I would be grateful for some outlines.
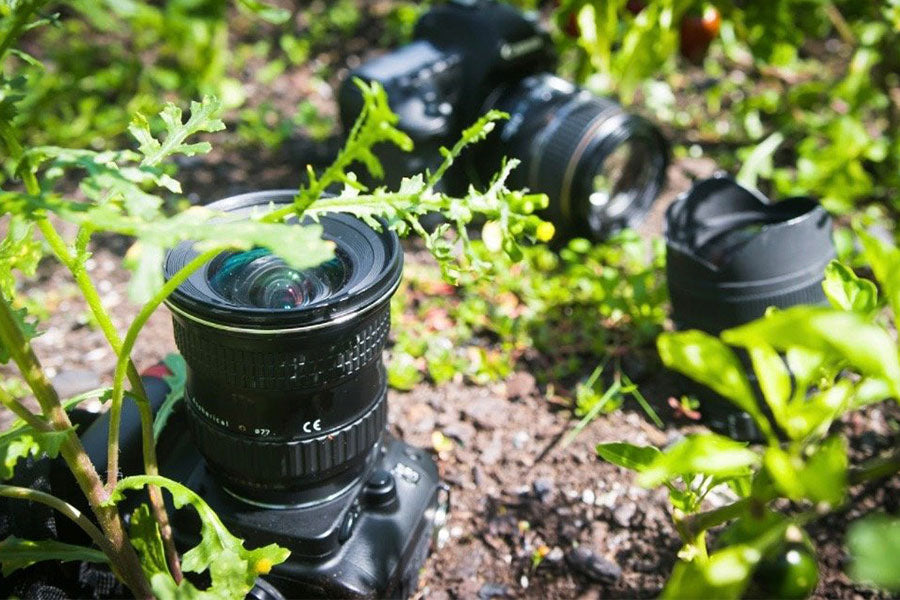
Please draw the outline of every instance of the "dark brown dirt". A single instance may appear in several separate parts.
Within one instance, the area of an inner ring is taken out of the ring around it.
[[[452,488],[452,510],[443,545],[432,554],[423,573],[418,598],[528,597],[533,598],[653,597],[658,595],[675,561],[680,544],[672,526],[665,492],[636,487],[630,474],[597,459],[593,450],[597,443],[619,440],[664,445],[697,426],[689,422],[671,423],[664,432],[657,429],[633,405],[594,421],[568,446],[560,438],[574,425],[570,412],[550,401],[528,373],[519,371],[505,381],[481,388],[455,381],[439,387],[422,384],[410,393],[391,393],[390,429],[408,442],[433,449],[442,475]],[[47,370],[62,385],[86,384],[93,378],[110,383],[113,357],[89,319],[68,276],[51,262],[42,266],[39,279],[25,286],[52,315],[42,323],[43,334],[34,344]],[[879,594],[850,582],[843,573],[847,559],[842,543],[847,524],[873,509],[897,513],[900,478],[856,488],[848,508],[813,525],[811,532],[819,547],[822,575],[816,598],[876,598]],[[301,152],[258,158],[252,163],[273,165],[251,175],[250,163],[209,158],[191,165],[185,187],[203,201],[256,187],[295,186]],[[118,327],[123,331],[137,310],[125,293],[128,275],[119,264],[128,242],[117,237],[99,238],[89,268]],[[855,459],[862,459],[898,442],[899,407],[884,405],[851,416],[842,425],[850,436]],[[161,308],[144,329],[134,356],[140,368],[150,366],[175,349],[167,311]],[[659,232],[662,208],[695,177],[711,172],[710,161],[682,161],[671,168],[669,189],[644,226],[645,233]],[[650,402],[666,413],[666,399],[679,393],[670,380],[651,371],[649,379],[639,382]],[[576,549],[593,551],[598,571],[591,578],[569,561]],[[547,557],[534,569],[531,558],[542,546]],[[407,254],[410,260],[422,260],[420,251]]]

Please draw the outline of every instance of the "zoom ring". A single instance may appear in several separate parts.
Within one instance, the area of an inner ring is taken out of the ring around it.
[[[310,352],[281,352],[271,351],[257,352],[223,344],[221,337],[207,337],[200,328],[183,323],[178,317],[174,321],[175,341],[182,355],[187,357],[193,369],[214,377],[229,386],[246,389],[279,390],[292,390],[317,387],[325,383],[332,383],[354,374],[373,360],[380,357],[386,343],[390,327],[390,313],[387,306],[371,317],[353,334],[340,336],[341,344],[309,344]]]
[[[386,423],[386,393],[384,392],[366,413],[341,429],[310,439],[274,442],[234,435],[209,422],[195,407],[189,398],[186,404],[193,417],[188,419],[196,445],[208,457],[227,457],[227,463],[213,465],[230,479],[252,487],[265,487],[260,482],[276,482],[314,476],[331,471],[350,461],[367,453],[380,438]],[[238,474],[253,473],[253,481],[248,481]]]

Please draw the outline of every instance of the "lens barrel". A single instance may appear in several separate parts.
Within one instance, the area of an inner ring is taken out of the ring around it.
[[[617,230],[637,224],[649,209],[665,182],[668,153],[667,143],[657,128],[640,116],[628,113],[611,99],[596,96],[552,74],[542,73],[501,88],[488,100],[487,106],[508,112],[511,117],[502,127],[492,160],[485,164],[494,164],[500,156],[512,156],[523,162],[511,175],[510,185],[548,194],[550,201],[545,216],[557,226],[560,238],[583,237],[602,239]]]
[[[784,308],[799,304],[822,304],[825,298],[821,285],[825,268],[836,255],[831,235],[832,220],[820,204],[810,198],[794,197],[773,204],[758,191],[745,188],[727,176],[717,176],[699,182],[669,207],[666,217],[667,275],[674,322],[679,329],[697,328],[715,334],[763,316],[769,306]]]
[[[335,243],[335,259],[326,264],[296,272],[272,255],[258,249],[243,253],[225,252],[189,277],[166,302],[172,311],[176,343],[188,366],[186,411],[193,438],[211,470],[231,493],[251,502],[268,506],[298,505],[330,498],[351,484],[374,458],[386,423],[386,376],[382,356],[390,325],[390,298],[397,287],[402,269],[402,250],[394,232],[377,232],[353,216],[335,214],[320,217],[324,238]],[[238,219],[293,200],[293,191],[273,191],[239,195],[208,206]],[[164,266],[167,280],[198,254],[192,243],[185,242],[169,252]]]

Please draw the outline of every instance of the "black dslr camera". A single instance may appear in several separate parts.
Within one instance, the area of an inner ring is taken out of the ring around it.
[[[335,258],[319,266],[300,271],[288,267],[281,259],[264,249],[223,253],[193,274],[166,301],[173,314],[175,340],[188,366],[186,396],[163,430],[158,445],[161,473],[190,487],[204,498],[232,532],[253,547],[276,543],[292,551],[287,562],[274,567],[248,596],[257,599],[406,597],[417,589],[419,571],[448,513],[449,489],[439,479],[436,465],[427,452],[407,445],[386,433],[387,403],[386,373],[382,356],[390,326],[390,299],[401,278],[403,255],[397,235],[385,229],[379,233],[352,216],[336,214],[320,217],[324,238],[335,243]],[[293,200],[293,190],[245,194],[217,202],[209,208],[239,216]],[[127,405],[122,420],[122,469],[127,475],[142,472],[139,418],[135,408]],[[196,544],[199,525],[195,511],[188,509],[171,512],[176,543],[184,550]],[[102,415],[81,437],[95,464],[105,464],[108,417]],[[167,279],[199,254],[192,243],[186,242],[169,251],[164,267]],[[162,378],[145,376],[147,391],[157,409],[168,391]]]
[[[400,116],[399,127],[414,139],[416,152],[410,155],[386,146],[379,153],[389,184],[396,185],[402,177],[433,169],[443,160],[438,148],[455,143],[462,130],[491,108],[507,112],[510,116],[487,141],[466,152],[458,168],[453,169],[443,178],[449,191],[464,191],[470,183],[482,183],[497,171],[504,155],[522,161],[510,176],[510,186],[548,194],[550,202],[546,217],[554,222],[560,235],[601,238],[620,228],[635,224],[647,211],[664,183],[668,148],[660,132],[647,120],[626,112],[612,100],[595,96],[552,74],[556,61],[551,40],[534,18],[495,0],[454,0],[429,10],[416,24],[413,42],[368,62],[351,72],[339,91],[340,119],[349,127],[361,111],[361,95],[353,80],[377,81],[385,88],[391,107]]]

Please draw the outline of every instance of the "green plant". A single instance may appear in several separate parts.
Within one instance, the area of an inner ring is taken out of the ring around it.
[[[617,1],[601,3],[569,0],[561,2],[555,13],[558,45],[564,56],[563,70],[598,93],[612,93],[663,120],[673,131],[679,155],[708,153],[724,169],[740,170],[743,181],[774,187],[780,195],[809,194],[820,197],[831,211],[849,212],[859,205],[876,204],[895,212],[900,169],[900,104],[896,100],[900,84],[900,59],[896,50],[900,37],[898,1],[863,3],[849,1],[781,0],[770,2],[737,3],[712,0]],[[692,13],[704,13],[717,9],[720,31],[699,67],[678,57],[685,52],[685,24]],[[570,22],[577,23],[577,30],[564,33]]]
[[[663,247],[658,241],[649,243],[632,231],[621,232],[604,243],[593,244],[583,239],[572,240],[558,252],[542,244],[521,248],[522,261],[497,256],[504,242],[492,238],[493,224],[483,227],[481,240],[471,243],[480,261],[491,264],[485,278],[463,280],[458,289],[444,285],[434,268],[412,266],[393,306],[395,339],[389,371],[393,387],[409,389],[426,377],[438,385],[459,376],[477,384],[501,379],[509,375],[518,363],[535,374],[541,383],[553,383],[561,387],[575,387],[572,380],[600,361],[607,358],[613,371],[619,371],[622,358],[629,350],[639,351],[657,336],[664,320],[667,295],[662,275]]]
[[[875,286],[838,262],[827,269],[824,287],[832,308],[804,306],[770,311],[763,319],[723,332],[720,339],[698,331],[661,334],[657,343],[663,363],[709,387],[752,417],[767,441],[758,449],[713,433],[691,435],[664,450],[621,443],[602,444],[596,449],[602,458],[637,472],[637,483],[649,487],[666,485],[673,508],[673,520],[684,544],[662,597],[741,597],[758,568],[781,572],[783,577],[769,593],[807,594],[814,583],[814,560],[797,551],[798,544],[810,545],[801,527],[843,506],[850,486],[900,471],[900,450],[851,466],[845,438],[831,430],[832,423],[846,413],[885,399],[900,400],[900,355],[889,324],[881,322]],[[895,324],[900,317],[900,250],[859,230],[865,256],[892,308]],[[855,567],[862,578],[896,589],[898,573],[895,560],[890,567]],[[705,512],[702,505],[707,494],[718,486],[727,486],[738,499],[731,503]],[[732,346],[746,351],[759,382],[762,398],[758,398]],[[861,525],[851,536],[858,553],[872,529]],[[792,500],[794,509],[782,514],[770,507],[778,499]],[[709,531],[726,524],[711,552],[706,545]],[[773,417],[767,417],[760,405],[763,401]]]
[[[0,363],[14,363],[20,377],[4,375],[0,401],[19,418],[0,437],[0,477],[9,479],[18,461],[27,456],[62,457],[89,503],[92,515],[84,515],[64,500],[33,489],[1,484],[0,495],[46,504],[78,524],[97,547],[83,547],[48,541],[5,539],[0,546],[0,559],[5,573],[40,560],[81,560],[107,562],[117,577],[137,596],[243,597],[257,576],[286,559],[288,552],[274,544],[249,551],[222,524],[199,495],[158,473],[154,440],[168,412],[164,409],[155,420],[131,354],[141,330],[154,310],[193,272],[223,250],[268,247],[297,269],[316,265],[334,255],[332,246],[321,239],[321,226],[288,224],[285,219],[334,212],[352,213],[372,225],[422,236],[448,281],[489,268],[468,238],[465,227],[476,217],[496,224],[505,251],[515,255],[521,241],[538,237],[548,226],[531,213],[544,205],[545,197],[508,190],[504,182],[515,162],[508,162],[483,193],[472,188],[464,198],[451,197],[434,189],[445,171],[465,147],[485,137],[503,114],[490,113],[467,129],[436,171],[405,179],[397,191],[364,188],[349,169],[358,161],[376,176],[382,168],[370,150],[377,143],[393,143],[408,151],[412,141],[397,129],[383,89],[361,85],[365,108],[334,163],[319,174],[309,169],[309,183],[299,190],[291,205],[242,221],[198,207],[170,217],[163,214],[163,193],[179,194],[180,184],[167,173],[164,162],[177,155],[191,156],[209,151],[210,143],[192,141],[198,133],[220,131],[225,125],[216,117],[221,104],[211,96],[192,104],[187,120],[176,106],[168,103],[159,115],[161,129],[137,112],[128,129],[138,149],[98,151],[24,144],[16,116],[30,84],[28,77],[3,77],[0,101],[0,139],[18,183],[7,180],[0,189],[0,213],[10,224],[0,248]],[[86,399],[58,397],[29,341],[39,333],[32,314],[21,307],[15,270],[30,277],[47,249],[70,272],[92,316],[116,356],[113,387],[93,393],[109,405],[108,465],[92,465],[65,410]],[[85,266],[94,234],[109,231],[136,239],[127,261],[134,272],[130,293],[142,306],[123,337],[116,329]],[[144,474],[119,479],[119,425],[124,402],[135,402],[140,412]],[[182,556],[176,553],[161,490],[169,492],[176,507],[190,505],[201,515],[201,542]],[[0,24],[0,64],[21,33],[42,23],[31,18],[44,3],[39,0],[13,1]],[[164,250],[186,239],[196,240],[201,255],[164,283],[159,271]],[[125,491],[147,488],[149,500],[134,512],[127,531],[117,506]],[[443,213],[448,222],[428,233],[418,219],[427,212]],[[183,576],[183,572],[210,573],[210,589],[199,591]],[[56,225],[59,219],[74,224],[76,235],[65,239]],[[40,408],[34,412],[23,401],[30,392]],[[335,185],[344,185],[334,196],[322,196]]]

